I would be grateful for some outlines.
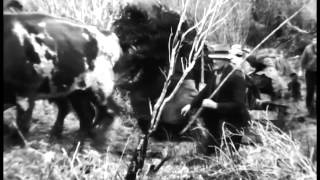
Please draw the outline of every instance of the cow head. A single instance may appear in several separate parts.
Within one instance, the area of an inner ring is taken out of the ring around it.
[[[149,83],[145,81],[153,81],[155,77],[162,76],[163,72],[167,71],[169,65],[168,56],[169,58],[168,49],[168,44],[170,33],[175,31],[179,22],[180,16],[176,13],[167,9],[163,6],[152,6],[155,11],[149,11],[136,5],[127,5],[122,11],[120,18],[115,21],[113,25],[113,30],[117,35],[119,37],[121,46],[124,52],[124,54],[114,66],[114,70],[117,75],[117,82],[119,85],[136,83],[144,81],[145,85]],[[185,21],[182,25],[182,31],[187,30],[189,24]],[[189,37],[186,38],[188,42],[195,34],[191,33]],[[188,54],[185,52],[181,52],[181,56]],[[188,46],[188,43],[184,43]]]

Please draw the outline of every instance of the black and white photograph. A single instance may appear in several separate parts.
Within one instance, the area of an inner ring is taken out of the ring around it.
[[[317,0],[3,0],[3,179],[8,180],[313,180],[317,178]]]

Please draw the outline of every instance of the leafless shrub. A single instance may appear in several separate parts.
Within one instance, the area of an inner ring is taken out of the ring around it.
[[[184,178],[197,179],[238,179],[236,178],[251,179],[315,179],[317,174],[316,167],[308,158],[301,153],[300,149],[303,148],[303,144],[293,140],[291,136],[284,133],[276,128],[268,121],[255,119],[250,126],[250,130],[260,137],[263,143],[259,144],[254,142],[256,146],[242,146],[238,154],[233,158],[227,153],[216,156],[206,157],[202,159],[209,159],[205,165],[192,167],[187,167],[185,161],[177,162],[177,161],[166,163],[152,179],[180,179]],[[35,141],[30,141],[30,147],[26,148],[14,148],[3,153],[3,175],[4,179],[76,179],[79,177],[86,179],[121,179],[125,176],[128,159],[120,157],[114,156],[109,152],[110,146],[105,147],[107,152],[102,154],[90,148],[81,154],[77,153],[72,157],[66,155],[63,145],[56,144],[52,145],[43,140],[38,139]],[[92,0],[65,1],[57,0],[36,0],[39,6],[36,10],[59,16],[71,18],[89,24],[107,28],[108,22],[115,11],[117,5],[116,1]],[[231,43],[241,43],[246,33],[234,32],[234,36],[230,35],[229,39]],[[215,42],[220,42],[221,39],[230,42],[224,32],[216,39],[213,38]],[[198,7],[204,9],[208,6],[209,2],[200,0]],[[220,26],[221,31],[233,24],[226,21],[224,25]],[[181,10],[182,1],[180,0],[178,6]],[[310,156],[315,152],[310,149]],[[195,7],[193,0],[190,6]],[[201,17],[202,9],[197,16]],[[235,22],[237,17],[232,15]],[[186,65],[190,65],[190,62],[186,61]],[[244,28],[241,32],[247,32]],[[147,166],[151,162],[146,162]]]

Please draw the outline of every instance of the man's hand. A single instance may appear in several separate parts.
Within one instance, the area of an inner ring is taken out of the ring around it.
[[[188,113],[191,107],[191,105],[189,104],[185,105],[181,110],[181,115],[184,116]]]
[[[218,105],[216,102],[210,99],[204,99],[202,102],[202,106],[206,108],[217,109]]]

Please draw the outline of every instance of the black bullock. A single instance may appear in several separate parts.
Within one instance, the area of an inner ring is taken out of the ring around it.
[[[121,17],[115,21],[113,25],[114,31],[119,37],[124,54],[115,65],[114,70],[118,77],[118,81],[119,87],[129,90],[129,95],[134,113],[142,130],[145,131],[149,126],[151,116],[149,106],[149,101],[154,105],[162,90],[165,79],[163,72],[167,72],[169,67],[168,54],[168,44],[170,33],[176,31],[180,16],[176,13],[167,9],[163,6],[147,6],[154,8],[151,12],[149,8],[145,12],[141,6],[129,5],[122,10]],[[189,103],[197,95],[200,81],[200,59],[194,69],[187,77],[176,95],[167,105],[164,109],[158,129],[153,136],[159,139],[167,138],[178,133],[184,126],[188,120],[180,115],[180,111],[183,106]],[[179,54],[179,57],[187,58],[191,49],[191,45],[195,32],[193,32],[184,41]],[[182,68],[180,58],[178,58],[174,74],[169,92],[171,92],[182,74]],[[186,30],[189,26],[187,22],[182,23],[182,32]]]
[[[96,122],[108,122],[105,124],[111,124],[113,115],[109,112],[114,110],[115,105],[111,98],[114,88],[113,74],[112,67],[119,58],[122,52],[118,42],[117,36],[110,32],[102,32],[94,27],[82,25],[58,18],[42,14],[9,14],[5,13],[4,16],[4,56],[3,60],[4,90],[4,105],[17,105],[17,122],[18,126],[23,133],[27,133],[29,128],[29,124],[35,100],[40,99],[54,98],[57,103],[59,108],[59,112],[57,120],[55,124],[55,132],[61,132],[63,121],[69,110],[67,103],[71,102],[72,106],[79,118],[80,122],[80,132],[87,134],[92,127],[95,108],[99,112],[96,118]],[[5,109],[10,106],[4,106]]]

